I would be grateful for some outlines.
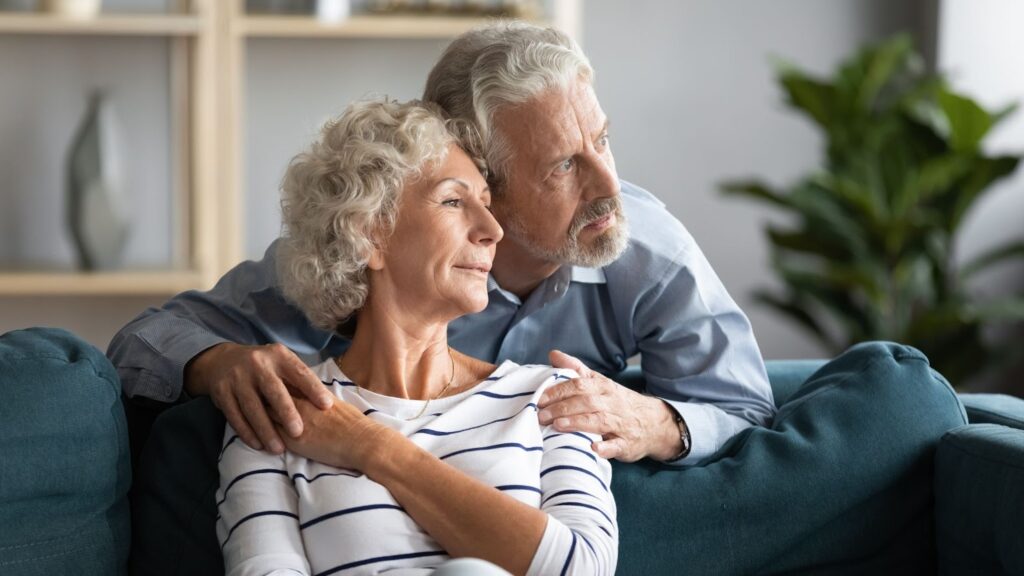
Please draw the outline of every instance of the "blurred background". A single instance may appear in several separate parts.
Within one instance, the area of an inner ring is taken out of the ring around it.
[[[820,169],[826,161],[823,133],[790,106],[778,79],[780,60],[813,77],[827,78],[857,51],[904,31],[913,41],[925,72],[943,73],[952,89],[994,112],[1024,97],[1024,3],[1013,0],[630,0],[519,2],[354,2],[319,8],[325,24],[315,22],[316,2],[182,2],[151,0],[103,0],[97,16],[52,1],[0,0],[0,332],[35,325],[64,326],[104,350],[114,332],[148,306],[156,306],[181,289],[206,288],[238,259],[258,258],[280,231],[277,188],[289,159],[313,139],[321,123],[355,99],[375,94],[405,99],[419,96],[428,70],[468,17],[461,12],[507,11],[556,23],[577,37],[595,68],[597,96],[611,121],[613,148],[620,176],[656,193],[693,234],[728,289],[750,318],[766,359],[831,357],[835,352],[789,318],[754,299],[756,290],[783,290],[765,230],[792,217],[769,206],[721,193],[724,182],[754,179],[783,188]],[[965,215],[949,253],[960,264],[1000,246],[1024,242],[1024,170],[1013,170],[987,188]],[[964,289],[973,302],[1002,301],[1024,293],[1024,258],[1008,258],[974,275]],[[1001,120],[982,141],[983,154],[1012,156],[1024,153],[1024,111]],[[957,385],[1024,395],[1024,370],[1010,362],[995,374],[973,375]],[[985,340],[1014,343],[1024,334],[1011,313],[983,326]],[[97,175],[109,179],[109,187],[88,187]],[[90,252],[94,270],[80,271]],[[384,25],[372,18],[397,18]]]

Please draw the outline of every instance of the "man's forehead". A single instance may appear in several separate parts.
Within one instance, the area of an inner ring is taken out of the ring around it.
[[[532,150],[540,153],[561,150],[578,142],[581,135],[588,140],[598,135],[605,127],[607,120],[589,84],[581,82],[569,89],[554,89],[543,93],[537,97],[509,109],[507,114],[501,119],[503,131],[516,133],[520,136],[519,147],[528,146]]]

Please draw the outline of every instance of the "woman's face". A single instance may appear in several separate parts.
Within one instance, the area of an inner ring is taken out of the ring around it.
[[[490,211],[490,192],[484,179],[473,162],[460,147],[451,144],[445,162],[418,180],[406,184],[400,196],[395,228],[383,251],[375,253],[369,262],[371,299],[384,299],[401,308],[403,314],[413,314],[427,321],[446,320],[483,310],[488,302],[487,280],[495,252],[495,246],[504,233]]]

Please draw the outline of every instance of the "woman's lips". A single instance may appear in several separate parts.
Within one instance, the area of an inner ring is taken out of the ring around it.
[[[481,275],[485,277],[489,274],[489,268],[482,266],[469,265],[471,266],[458,266],[458,265],[454,268],[476,274]]]

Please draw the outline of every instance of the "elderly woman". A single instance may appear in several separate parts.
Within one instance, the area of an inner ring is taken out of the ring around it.
[[[292,162],[284,181],[282,206],[286,232],[279,256],[279,277],[285,293],[317,326],[351,333],[351,345],[345,353],[313,368],[336,398],[332,407],[322,411],[303,401],[297,402],[306,428],[280,457],[251,449],[228,426],[221,460],[217,526],[228,574],[420,574],[450,570],[457,557],[483,559],[468,569],[531,574],[613,574],[616,565],[618,536],[608,462],[592,453],[591,443],[599,438],[579,433],[559,433],[538,423],[537,402],[545,387],[574,374],[549,367],[505,362],[497,366],[458,353],[447,344],[447,323],[463,315],[483,310],[488,302],[489,269],[502,231],[489,211],[490,193],[479,167],[462,148],[474,149],[468,129],[447,121],[424,104],[376,101],[353,104],[338,121],[327,123],[318,142]]]

